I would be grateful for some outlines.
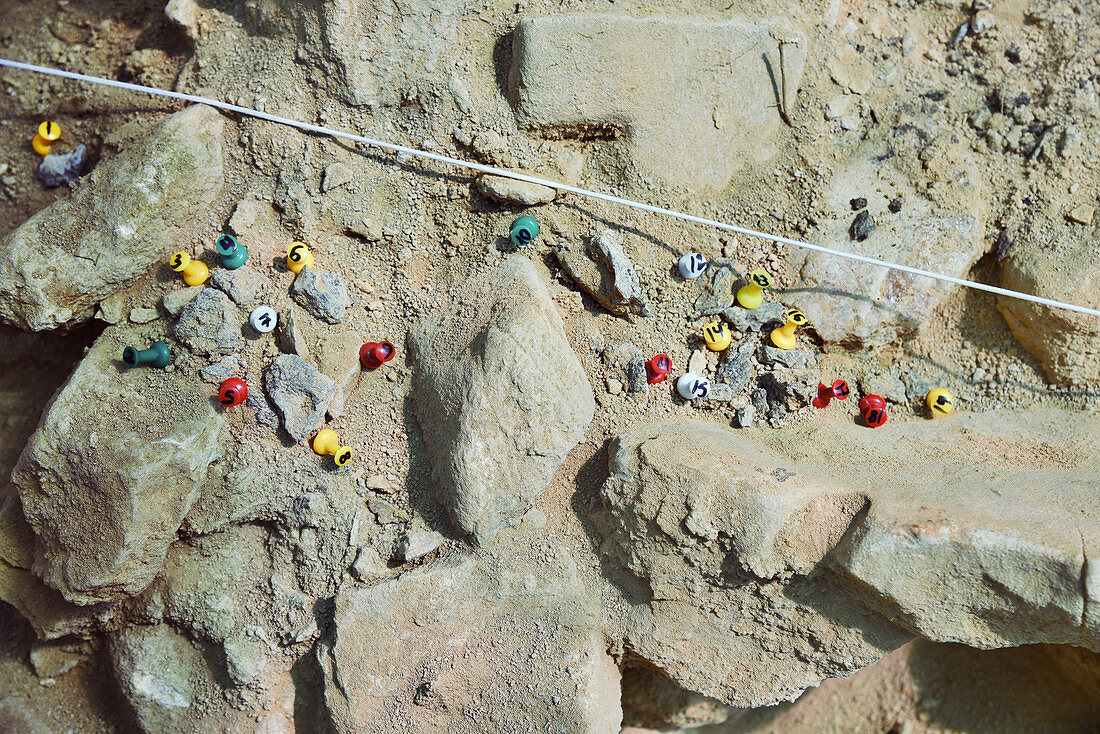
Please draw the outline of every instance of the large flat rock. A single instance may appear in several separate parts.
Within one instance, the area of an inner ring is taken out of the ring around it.
[[[35,331],[80,323],[92,317],[97,302],[135,282],[152,265],[178,246],[181,229],[194,219],[194,212],[210,205],[223,186],[221,145],[222,118],[213,108],[197,106],[169,116],[144,139],[97,167],[77,188],[76,193],[47,207],[0,241],[0,321]]]
[[[417,414],[444,502],[458,528],[481,542],[491,540],[504,522],[522,515],[547,486],[566,455],[580,440],[594,415],[594,395],[583,368],[565,336],[561,318],[532,262],[517,254],[490,271],[476,274],[455,290],[453,305],[416,325],[411,332],[414,361],[414,396]]]
[[[841,416],[783,432],[730,429],[682,419],[640,426],[612,440],[610,475],[603,489],[605,508],[596,516],[606,540],[601,549],[611,568],[630,572],[618,580],[636,599],[626,630],[627,645],[684,687],[738,706],[757,706],[793,698],[822,679],[852,673],[913,637],[991,648],[1037,643],[1066,643],[1100,650],[1100,626],[1092,602],[1099,596],[1086,559],[1100,552],[1100,518],[1092,500],[1100,486],[1100,415],[1039,410],[954,415],[945,420],[894,423],[873,432]]]
[[[537,560],[526,552],[499,562],[489,557],[453,557],[439,560],[373,586],[348,589],[336,596],[333,632],[318,645],[318,657],[324,671],[325,701],[337,732],[395,731],[500,732],[566,731],[580,734],[618,732],[622,718],[619,696],[619,673],[599,626],[599,603],[586,594],[571,560],[561,549],[548,549]]]
[[[103,333],[52,402],[14,469],[13,481],[20,493],[26,518],[38,538],[34,571],[68,600],[81,604],[115,601],[140,592],[154,579],[185,515],[198,496],[209,465],[222,455],[221,436],[225,420],[215,412],[210,395],[197,381],[183,380],[164,370],[148,368],[125,369],[121,361],[125,340],[144,345],[151,340],[147,333],[128,327],[113,327]]]
[[[702,191],[721,190],[744,164],[766,162],[777,150],[776,133],[782,124],[778,104],[784,84],[791,100],[801,80],[806,54],[805,42],[785,44],[782,64],[779,55],[779,41],[799,40],[790,19],[749,20],[738,16],[722,22],[695,18],[633,17],[627,15],[588,13],[525,19],[515,29],[509,85],[518,126],[550,136],[623,136],[635,162],[666,180]]]

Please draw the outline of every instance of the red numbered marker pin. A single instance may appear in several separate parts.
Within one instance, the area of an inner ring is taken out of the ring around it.
[[[372,370],[377,369],[387,362],[393,359],[396,351],[394,345],[386,340],[382,342],[370,342],[366,343],[361,347],[359,355],[361,364],[366,368]]]
[[[876,428],[882,426],[887,420],[887,416],[884,398],[874,394],[870,394],[865,396],[860,400],[859,407],[865,422],[869,427]]]
[[[821,383],[818,386],[818,395],[811,401],[813,406],[817,408],[823,408],[827,407],[833,398],[843,400],[847,398],[850,393],[850,389],[845,381],[838,379],[833,382],[831,386],[827,386]]]
[[[225,380],[221,385],[219,392],[219,400],[222,405],[226,407],[232,407],[241,404],[247,398],[248,392],[247,384],[239,378],[233,377]]]
[[[663,382],[671,369],[671,361],[668,355],[662,353],[656,355],[645,363],[648,384],[657,384]]]

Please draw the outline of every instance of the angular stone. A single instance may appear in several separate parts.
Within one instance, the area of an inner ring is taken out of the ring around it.
[[[568,275],[603,306],[616,315],[635,314],[645,316],[649,313],[634,264],[625,253],[617,235],[607,230],[591,241],[583,248],[567,243],[556,246],[554,250],[556,258]]]
[[[761,332],[768,324],[775,324],[779,325],[783,323],[783,314],[786,309],[783,304],[773,301],[766,301],[755,309],[747,309],[735,304],[721,312],[722,316],[739,331],[746,332]]]
[[[983,239],[982,212],[984,205],[977,184],[981,180],[969,155],[956,145],[928,145],[924,154],[936,159],[936,166],[919,175],[945,181],[935,201],[927,197],[915,186],[918,174],[903,167],[909,165],[888,145],[867,143],[838,168],[825,195],[826,205],[834,214],[822,222],[810,240],[815,244],[843,248],[853,253],[963,278],[987,249]],[[824,342],[850,349],[881,346],[912,334],[931,314],[952,287],[934,280],[815,252],[803,255],[796,284],[799,306]],[[874,235],[862,241],[849,239],[850,201],[853,192],[867,193],[869,210],[883,213],[890,201],[903,196],[907,204],[903,212],[881,217]]]
[[[418,559],[436,550],[444,539],[440,534],[433,531],[409,531],[399,540],[397,548],[399,559],[404,562],[410,562]]]
[[[507,520],[521,516],[549,483],[555,471],[583,435],[595,412],[594,396],[586,375],[564,334],[562,319],[530,260],[516,254],[491,271],[475,274],[453,293],[453,305],[416,325],[411,331],[414,371],[414,398],[418,418],[442,498],[458,528],[481,542],[489,541]]]
[[[717,314],[731,307],[734,301],[733,286],[738,281],[738,277],[734,270],[728,266],[715,268],[709,273],[705,274],[701,280],[705,277],[704,290],[696,300],[694,306],[696,316]]]
[[[174,328],[175,337],[193,351],[201,355],[212,356],[228,355],[241,350],[243,342],[241,332],[243,321],[242,315],[225,294],[214,288],[206,287],[183,307]]]
[[[431,562],[398,577],[360,588],[346,588],[336,596],[333,632],[318,642],[317,654],[323,673],[325,704],[338,734],[390,729],[397,711],[409,731],[496,731],[514,728],[524,731],[615,732],[620,730],[619,674],[599,627],[600,607],[583,590],[574,565],[563,550],[550,549],[541,560],[525,555],[521,563],[509,564],[489,558],[449,558]]]
[[[125,628],[111,640],[110,649],[118,684],[129,701],[144,732],[182,731],[190,714],[189,710],[196,700],[195,684],[207,677],[198,673],[206,668],[201,651],[165,623],[152,626],[134,626]]]
[[[246,265],[234,270],[219,268],[214,269],[209,281],[210,285],[220,290],[230,297],[232,301],[243,308],[251,310],[257,304],[257,299],[266,280],[260,273]]]
[[[336,394],[336,386],[333,380],[296,355],[280,355],[265,371],[263,377],[264,388],[282,419],[284,429],[297,442],[303,441],[323,424],[326,411]]]
[[[352,303],[349,294],[340,276],[334,273],[322,273],[310,267],[304,267],[296,277],[290,288],[290,294],[298,304],[316,318],[330,324],[337,324],[343,320],[346,309]]]
[[[548,203],[556,198],[556,191],[551,188],[514,179],[486,174],[481,176],[477,180],[478,190],[484,195],[500,203],[524,206],[531,206]]]
[[[1046,296],[1093,308],[1100,308],[1100,264],[1093,250],[1097,229],[1086,235],[1078,234],[1073,227],[1059,223],[1047,222],[1033,225],[1018,235],[1001,264],[1001,287]],[[1012,298],[997,296],[997,306],[1016,338],[1039,362],[1050,382],[1072,385],[1094,385],[1100,375],[1100,321],[1097,317]]]
[[[466,5],[463,0],[396,0],[385,5],[362,2],[343,2],[325,3],[322,8],[320,29],[324,54],[335,61],[336,77],[342,86],[343,97],[349,104],[369,107],[394,106],[415,98],[436,84],[442,94],[447,94],[446,74],[441,71],[441,59],[450,47]]]
[[[739,17],[724,21],[581,13],[521,20],[513,36],[509,89],[519,127],[558,136],[600,135],[606,137],[623,136],[635,162],[667,180],[702,191],[721,190],[742,166],[764,162],[776,153],[775,135],[782,121],[778,108],[783,88],[791,94],[798,89],[806,53],[806,43],[786,43],[781,70],[778,39],[793,40],[790,18],[753,21]]]
[[[170,291],[163,296],[162,300],[162,304],[167,312],[173,316],[177,316],[181,313],[183,308],[195,298],[204,288],[203,286],[193,286]]]
[[[82,144],[68,154],[50,154],[45,156],[40,164],[37,172],[39,177],[47,187],[54,187],[75,182],[80,176],[84,165],[86,150],[86,146]]]
[[[1100,552],[1100,516],[1091,499],[1100,485],[1092,468],[1100,457],[1100,416],[1049,410],[1001,411],[985,414],[957,414],[949,421],[900,422],[889,434],[876,434],[876,461],[851,461],[862,427],[848,421],[822,422],[783,431],[728,431],[709,424],[679,420],[640,426],[612,440],[609,477],[603,489],[605,509],[593,517],[604,538],[605,574],[617,565],[629,573],[618,580],[637,600],[626,621],[627,647],[686,688],[737,706],[757,706],[793,697],[822,678],[856,670],[915,635],[985,648],[1051,643],[1100,648],[1100,615],[1089,613],[1089,601],[1100,596],[1085,559]],[[730,622],[735,610],[746,619],[768,619],[768,624]]]
[[[194,212],[207,208],[223,185],[221,148],[222,116],[213,108],[196,106],[168,117],[145,138],[96,167],[71,198],[63,198],[44,209],[0,241],[0,321],[34,331],[81,323],[91,318],[99,301],[131,285],[180,240],[181,227],[190,226]]]
[[[191,381],[179,380],[162,370],[143,368],[125,370],[118,367],[126,330],[118,328],[105,330],[55,398],[19,460],[12,477],[22,499],[25,514],[38,539],[34,571],[71,601],[84,605],[122,599],[142,591],[157,574],[184,517],[197,498],[210,464],[222,455],[221,436],[224,420],[212,407],[208,391]]]

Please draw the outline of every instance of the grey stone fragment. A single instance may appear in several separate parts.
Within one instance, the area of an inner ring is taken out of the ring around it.
[[[100,320],[108,324],[117,324],[123,320],[124,316],[124,311],[129,299],[126,294],[119,292],[111,295],[101,301],[97,310],[96,317]]]
[[[750,404],[738,410],[735,415],[736,422],[739,427],[747,428],[752,426],[755,416],[756,410],[753,405]]]
[[[277,346],[283,353],[295,354],[308,359],[310,355],[307,343],[304,337],[301,326],[298,322],[298,316],[294,308],[288,306],[279,315],[276,328]]]
[[[753,364],[751,358],[753,352],[754,340],[746,338],[727,351],[725,358],[716,369],[715,381],[728,386],[734,396],[739,395],[749,383],[753,370]]]
[[[334,381],[296,355],[281,355],[264,371],[263,380],[264,388],[282,419],[283,427],[295,441],[303,441],[323,423],[325,413],[337,390]]]
[[[225,293],[237,304],[248,309],[258,305],[257,300],[265,279],[260,273],[246,265],[237,269],[217,268],[212,273],[209,284]]]
[[[346,163],[340,162],[335,162],[326,167],[323,175],[322,186],[322,192],[326,193],[336,188],[346,185],[352,181],[354,172],[351,166]]]
[[[627,388],[629,392],[639,394],[648,394],[649,387],[647,379],[647,374],[645,366],[645,360],[643,356],[639,355],[630,359],[625,368],[627,379]]]
[[[874,232],[877,226],[874,217],[866,210],[862,210],[857,214],[852,223],[849,230],[849,236],[853,241],[861,242],[869,238]]]
[[[129,318],[130,321],[137,324],[145,324],[157,319],[159,315],[156,309],[152,308],[135,308],[130,311]]]
[[[879,395],[888,401],[899,404],[908,403],[905,383],[897,377],[889,373],[879,374],[861,378],[860,383],[861,391],[865,394],[871,393]],[[919,399],[923,400],[925,394],[921,394]]]
[[[215,288],[204,288],[195,298],[182,309],[174,329],[176,338],[194,352],[208,356],[215,356],[231,354],[240,350],[242,346],[241,327],[242,321],[240,313],[225,294]]]
[[[798,349],[788,350],[781,349],[762,342],[758,355],[761,363],[767,365],[780,364],[790,368],[805,369],[815,365],[818,359],[816,353]]]
[[[391,503],[383,499],[375,497],[371,497],[368,501],[367,505],[369,510],[373,513],[380,524],[391,524],[408,519],[406,513],[395,506]]]
[[[773,323],[782,325],[785,308],[781,303],[773,301],[766,301],[755,309],[746,309],[736,304],[722,311],[722,315],[737,329],[743,332],[758,332],[763,331],[765,326]]]
[[[74,182],[80,177],[85,160],[86,146],[81,144],[73,151],[67,154],[49,154],[44,157],[38,168],[37,174],[47,187],[53,187]]]
[[[339,323],[343,320],[347,307],[352,303],[349,294],[340,276],[334,273],[322,273],[310,267],[304,267],[295,279],[289,291],[296,302],[317,319],[333,324]]]
[[[587,243],[583,250],[580,246],[567,243],[560,244],[554,248],[556,258],[566,272],[580,287],[591,295],[603,306],[616,315],[635,314],[645,316],[649,313],[634,264],[625,253],[617,235],[610,231],[605,231]]]
[[[443,541],[443,537],[437,532],[424,530],[411,531],[402,536],[397,545],[397,551],[399,559],[404,562],[410,562],[418,559],[436,550]]]
[[[357,556],[351,568],[352,575],[359,580],[366,581],[381,577],[387,572],[388,568],[378,552],[374,548],[364,547],[359,549]]]
[[[554,200],[556,193],[554,189],[544,186],[499,176],[483,175],[477,179],[477,188],[481,193],[490,198],[501,203],[523,206],[530,206],[548,203]]]
[[[243,366],[236,355],[230,355],[225,357],[217,363],[212,364],[200,369],[200,376],[205,382],[212,383],[219,383],[228,378],[241,375],[243,370]]]
[[[245,404],[253,408],[256,412],[256,419],[259,424],[274,428],[278,428],[279,424],[278,418],[265,393],[260,390],[250,390],[245,400]]]
[[[706,400],[721,402],[729,402],[735,398],[736,394],[730,386],[722,383],[711,383],[710,390],[706,396]]]
[[[694,308],[697,317],[705,315],[721,313],[732,306],[734,299],[733,287],[738,281],[738,275],[730,266],[709,269],[713,271],[709,276],[704,275],[705,282],[703,291],[695,301]]]
[[[763,372],[758,379],[758,384],[767,394],[768,400],[771,405],[782,405],[784,409],[802,406],[808,404],[811,394],[816,394],[816,381],[811,390],[803,375],[792,372]]]
[[[184,288],[170,291],[163,296],[162,303],[167,313],[173,316],[178,316],[184,307],[193,300],[204,288],[203,286],[191,286]]]
[[[267,666],[267,659],[271,651],[266,643],[260,638],[248,636],[240,632],[231,635],[224,641],[222,646],[226,661],[226,670],[233,682],[240,687],[260,678]]]
[[[762,388],[758,388],[753,391],[751,398],[755,411],[761,414],[766,414],[769,408],[768,395],[768,391]]]
[[[58,639],[60,640],[36,641],[32,644],[29,656],[29,661],[36,675],[40,678],[55,678],[68,672],[84,661],[90,650],[76,638]]]
[[[135,626],[126,628],[111,640],[110,649],[119,686],[131,705],[143,731],[150,732],[182,731],[195,697],[192,681],[197,671],[206,669],[202,654],[186,638],[164,623],[149,627]]]

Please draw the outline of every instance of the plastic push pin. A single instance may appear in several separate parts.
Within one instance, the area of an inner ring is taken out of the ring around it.
[[[396,350],[393,344],[387,341],[380,342],[369,342],[362,345],[359,354],[361,364],[367,369],[373,370],[379,368],[386,362],[392,360],[395,355]]]
[[[216,240],[215,247],[222,261],[223,266],[227,269],[232,270],[238,269],[246,263],[248,258],[248,253],[246,248],[242,245],[231,235],[222,235]]]
[[[294,242],[288,250],[287,259],[287,268],[296,274],[300,273],[304,267],[308,267],[312,268],[314,264],[314,256],[305,244],[301,242]]]
[[[246,383],[240,378],[232,377],[227,379],[221,384],[219,392],[219,400],[222,405],[226,407],[231,407],[236,406],[244,402],[248,394],[248,388]]]
[[[347,446],[340,446],[337,434],[331,429],[324,429],[317,434],[313,440],[312,445],[313,450],[318,454],[323,455],[333,455],[336,466],[343,466],[349,462],[353,456],[353,452],[351,448]]]
[[[926,404],[934,416],[939,415],[946,415],[952,412],[953,408],[953,398],[950,392],[943,388],[935,388],[928,393],[926,397]]]
[[[732,335],[728,326],[722,322],[716,321],[706,326],[703,331],[703,336],[705,344],[711,351],[720,352],[728,348],[732,340]]]
[[[704,398],[709,394],[710,384],[707,379],[691,372],[686,372],[678,379],[676,384],[677,392],[686,400],[691,400],[699,398]]]
[[[859,407],[865,422],[869,427],[876,428],[881,426],[886,422],[887,418],[884,399],[876,394],[868,394],[860,400]]]
[[[511,227],[510,234],[510,238],[514,245],[518,247],[526,246],[532,242],[539,233],[540,229],[536,220],[532,217],[528,215],[523,215],[515,220]]]
[[[645,363],[648,384],[657,384],[663,382],[671,369],[671,361],[668,355],[662,353],[656,355]]]
[[[271,332],[276,326],[277,322],[277,312],[271,307],[266,305],[262,305],[257,307],[250,313],[249,320],[250,325],[258,332],[263,333]]]
[[[836,379],[830,387],[819,382],[817,395],[811,402],[813,406],[820,409],[827,407],[832,399],[836,398],[840,400],[845,400],[851,392],[845,380]]]
[[[37,133],[32,140],[32,146],[39,155],[44,156],[50,154],[52,144],[58,140],[62,136],[62,131],[60,127],[56,122],[48,121],[41,123],[38,128]]]
[[[755,269],[749,275],[749,282],[738,290],[736,294],[736,300],[743,307],[750,310],[758,308],[763,300],[763,290],[772,284],[771,276],[763,269]]]
[[[147,364],[153,367],[162,368],[166,367],[171,361],[171,354],[168,346],[165,342],[157,340],[148,349],[140,350],[133,347],[125,347],[122,358],[126,366],[132,368],[143,364]]]
[[[795,335],[795,329],[807,322],[805,315],[797,308],[785,310],[784,317],[786,321],[785,326],[774,329],[771,333],[770,338],[773,344],[780,349],[789,350],[794,349],[797,343],[797,338]]]
[[[173,270],[181,272],[185,283],[190,286],[196,286],[204,284],[209,276],[210,272],[208,266],[200,261],[194,260],[186,253],[181,251],[174,254],[169,263]]]
[[[678,261],[678,269],[682,276],[687,279],[696,279],[707,269],[707,261],[705,257],[698,253],[689,252],[681,256]]]

